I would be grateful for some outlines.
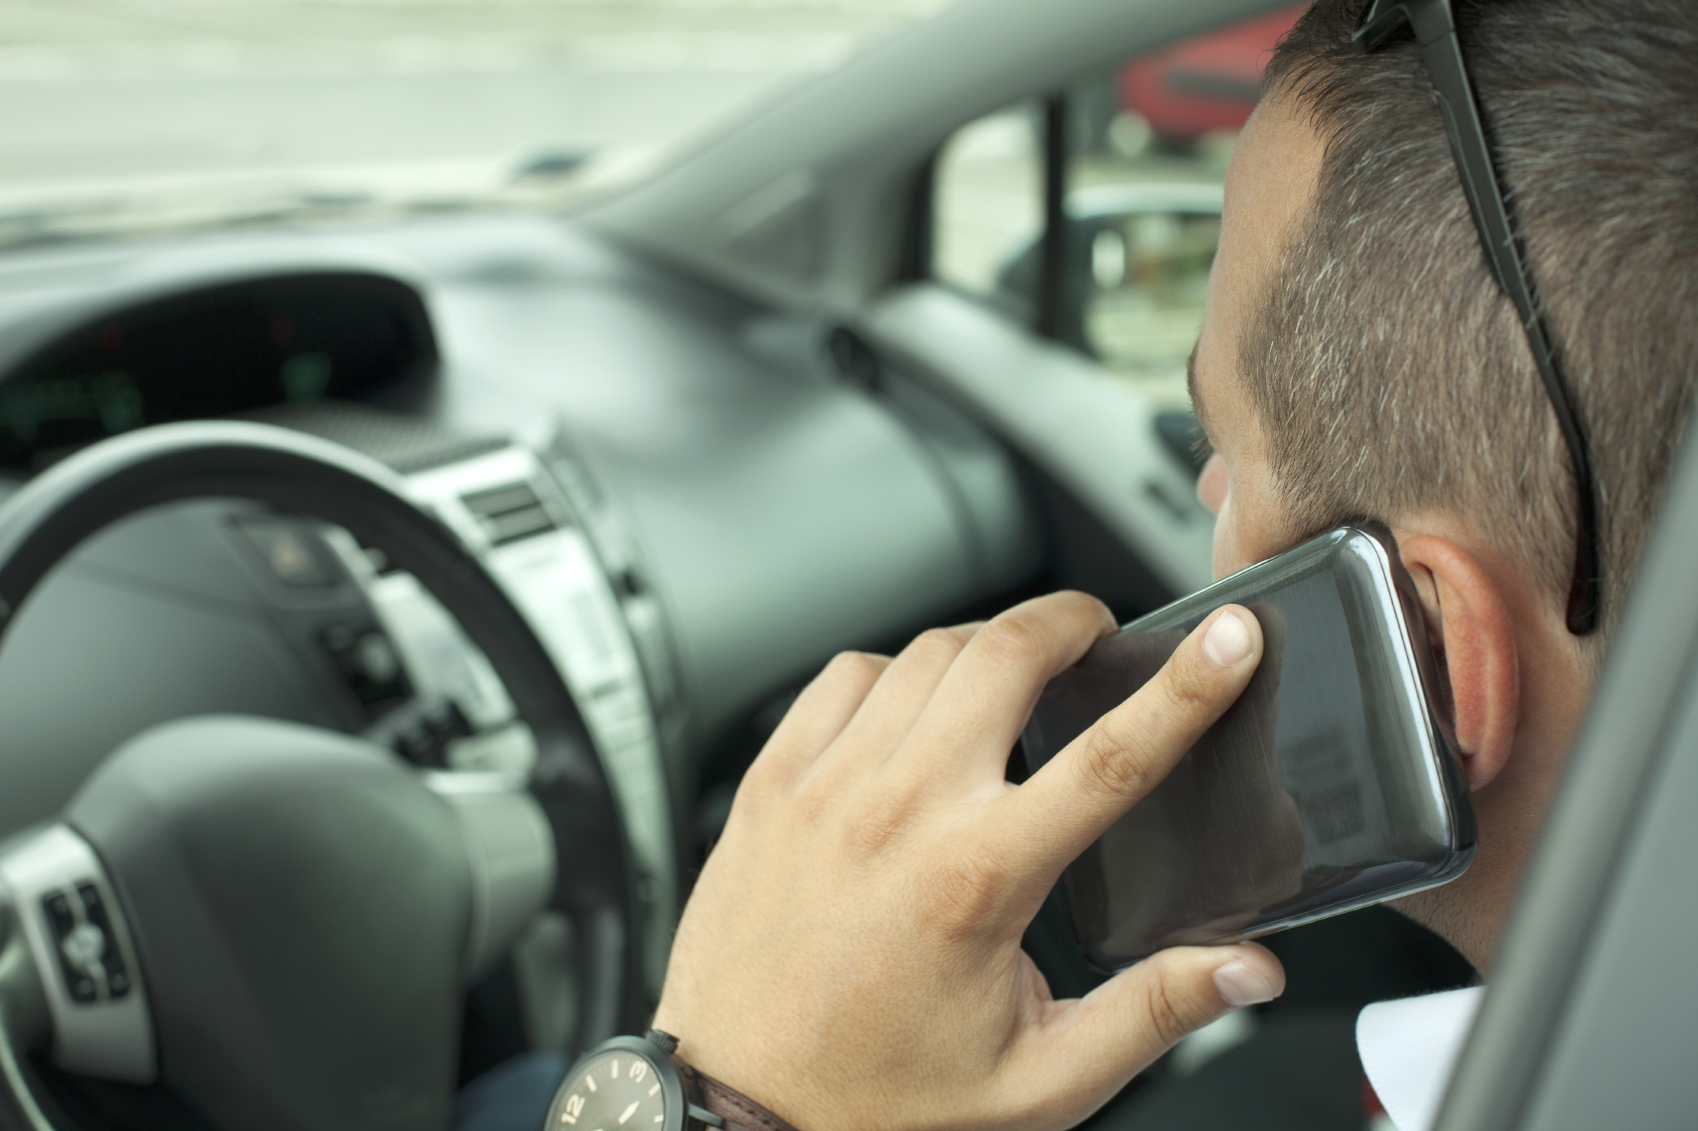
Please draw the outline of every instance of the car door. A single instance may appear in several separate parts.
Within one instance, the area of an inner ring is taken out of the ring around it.
[[[1602,1128],[1687,1128],[1698,1122],[1698,979],[1687,956],[1698,922],[1692,879],[1698,865],[1698,643],[1698,590],[1691,565],[1698,552],[1698,448],[1688,441],[1580,738],[1523,889],[1486,996],[1438,1121],[1438,1131],[1563,1131]]]

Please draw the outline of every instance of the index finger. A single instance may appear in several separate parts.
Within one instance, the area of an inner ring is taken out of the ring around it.
[[[1026,873],[1047,890],[1061,870],[1167,776],[1177,762],[1241,694],[1256,669],[1263,653],[1263,635],[1254,614],[1240,605],[1228,605],[1210,615],[1182,642],[1155,677],[1078,737],[1020,787],[1001,800],[1010,811],[997,825],[1008,830],[1008,840],[1028,853]]]
[[[1010,749],[1047,682],[1077,662],[1094,642],[1117,627],[1103,602],[1080,592],[1063,591],[1028,600],[996,616],[975,633],[943,675],[893,763],[906,763],[917,776],[931,779],[944,761],[961,773],[1001,784]]]

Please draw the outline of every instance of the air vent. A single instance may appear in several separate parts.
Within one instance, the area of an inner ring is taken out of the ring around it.
[[[462,502],[484,530],[492,545],[501,545],[557,529],[557,525],[530,484],[521,481],[515,483],[462,496]]]

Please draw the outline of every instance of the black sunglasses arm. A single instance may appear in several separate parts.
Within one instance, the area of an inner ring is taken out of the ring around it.
[[[1433,84],[1463,188],[1484,249],[1497,282],[1514,303],[1571,457],[1577,488],[1579,543],[1567,613],[1568,628],[1576,635],[1587,634],[1596,626],[1599,608],[1599,566],[1596,527],[1595,492],[1586,439],[1573,410],[1573,400],[1563,376],[1515,237],[1488,143],[1488,138],[1460,45],[1449,0],[1370,0],[1352,37],[1359,51],[1372,52],[1405,25],[1411,28],[1421,49],[1423,61]]]

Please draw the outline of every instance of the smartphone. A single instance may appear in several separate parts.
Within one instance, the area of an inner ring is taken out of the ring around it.
[[[1156,788],[1133,807],[1066,871],[1064,885],[1079,943],[1093,966],[1109,973],[1167,946],[1224,942],[1259,936],[1445,883],[1464,872],[1475,850],[1475,824],[1463,770],[1454,747],[1418,600],[1388,531],[1354,525],[1337,529],[1149,614],[1102,640],[1044,690],[1021,740],[1029,772],[1035,771],[1153,676],[1181,641],[1212,611],[1231,602],[1251,608],[1264,630],[1264,655],[1246,690]]]

